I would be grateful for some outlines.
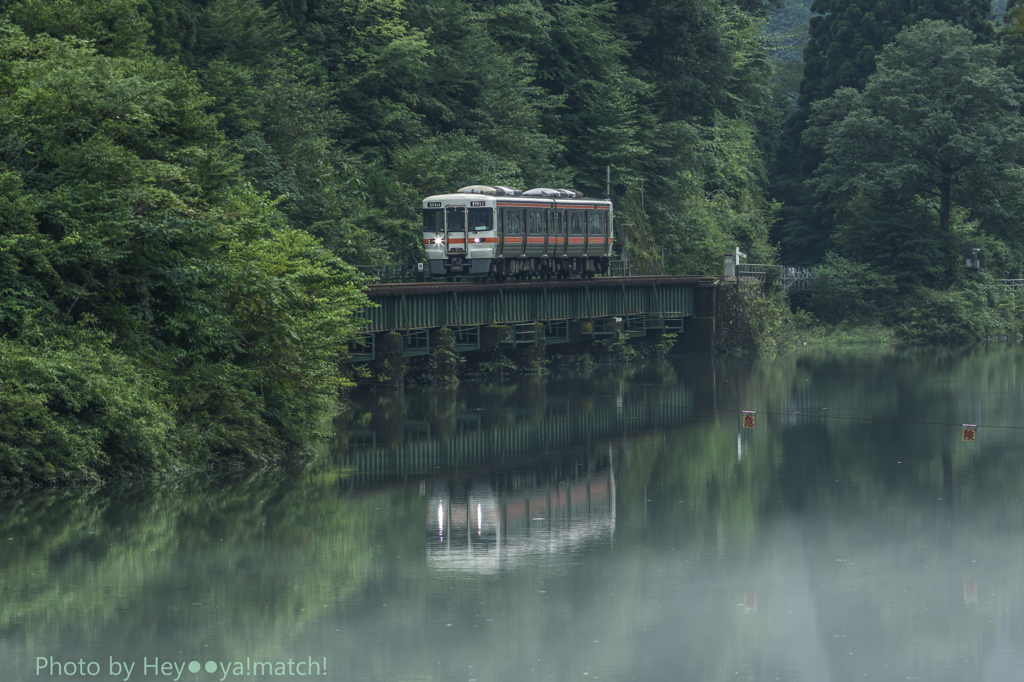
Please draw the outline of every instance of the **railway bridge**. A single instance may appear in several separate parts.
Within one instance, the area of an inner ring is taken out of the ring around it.
[[[399,364],[401,359],[429,353],[437,333],[445,327],[453,332],[456,352],[486,352],[562,344],[574,344],[623,335],[635,338],[662,331],[679,334],[677,347],[691,351],[713,350],[716,291],[720,278],[693,276],[634,276],[568,280],[533,280],[509,282],[425,282],[369,285],[368,297],[377,306],[363,311],[360,316],[366,320],[361,337],[351,348],[349,362],[386,361]]]

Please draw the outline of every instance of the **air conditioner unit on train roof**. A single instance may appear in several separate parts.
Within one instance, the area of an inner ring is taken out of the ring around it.
[[[582,194],[573,190],[563,189],[541,188],[535,188],[523,192],[523,196],[540,196],[550,198],[580,198]]]
[[[476,194],[499,195],[506,195],[510,196],[522,194],[521,190],[514,188],[502,186],[476,185],[470,185],[456,190],[460,194]]]

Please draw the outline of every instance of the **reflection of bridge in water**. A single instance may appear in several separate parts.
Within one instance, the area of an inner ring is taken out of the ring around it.
[[[583,396],[568,398],[547,398],[539,404],[499,404],[493,408],[466,409],[434,419],[409,419],[404,414],[377,424],[375,428],[350,429],[345,463],[355,468],[354,485],[456,472],[481,471],[505,467],[514,467],[555,460],[571,452],[579,453],[603,441],[628,434],[677,425],[693,419],[694,394],[681,383],[669,386],[652,386],[647,390],[628,394]]]
[[[426,532],[428,565],[439,570],[492,573],[542,555],[567,555],[583,549],[587,545],[611,539],[615,525],[615,484],[611,466],[595,472],[592,466],[570,478],[561,478],[540,484],[530,475],[514,475],[511,490],[495,489],[495,483],[477,479],[467,485],[436,483],[427,507]]]

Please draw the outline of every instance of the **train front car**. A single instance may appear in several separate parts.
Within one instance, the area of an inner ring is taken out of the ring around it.
[[[495,210],[498,193],[511,195],[519,192],[511,188],[482,186],[463,187],[455,193],[427,197],[423,202],[423,214],[424,226],[423,243],[432,276],[453,278],[460,277],[482,278],[491,273],[497,244]]]
[[[607,272],[614,242],[613,233],[612,205],[610,201],[584,198],[573,190],[540,188],[524,192],[506,187],[475,185],[459,189],[456,193],[428,197],[423,201],[424,221],[424,246],[432,276],[452,278],[492,276],[499,280],[509,278],[591,276]]]

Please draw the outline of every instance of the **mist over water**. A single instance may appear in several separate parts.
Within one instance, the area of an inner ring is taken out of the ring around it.
[[[90,491],[13,493],[0,497],[0,680],[432,680],[905,680],[1021,680],[1024,668],[1024,349],[1010,345],[958,349],[819,351],[750,361],[691,356],[640,369],[597,369],[587,376],[550,376],[540,381],[358,394],[315,460],[293,468],[161,486],[124,486]],[[963,441],[962,423],[979,424],[976,442]],[[742,410],[756,411],[756,427],[741,428]]]

